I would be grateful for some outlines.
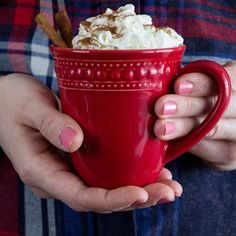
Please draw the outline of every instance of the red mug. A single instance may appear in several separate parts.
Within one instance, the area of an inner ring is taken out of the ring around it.
[[[223,67],[212,61],[202,60],[193,62],[181,69],[181,60],[185,50],[185,44],[176,48],[143,50],[92,50],[64,49],[53,46],[50,47],[55,64],[55,69],[58,80],[59,91],[63,111],[72,117],[81,125],[84,135],[84,140],[81,148],[72,154],[72,161],[77,172],[83,181],[89,186],[100,187],[110,189],[128,185],[144,186],[157,181],[158,177],[163,166],[185,152],[203,138],[215,125],[222,115],[229,102],[231,87],[229,77]],[[178,75],[191,72],[199,72],[207,74],[215,80],[218,88],[218,99],[215,105],[203,122],[187,135],[178,140],[170,141],[163,141],[156,138],[153,133],[154,123],[157,118],[154,113],[154,103],[162,95],[171,93],[173,89],[172,85]]]

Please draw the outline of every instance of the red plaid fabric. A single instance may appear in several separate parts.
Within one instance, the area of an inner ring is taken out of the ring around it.
[[[14,236],[18,235],[18,228],[19,230],[18,219],[19,215],[18,214],[18,203],[19,205],[17,191],[18,186],[18,181],[17,176],[10,163],[7,159],[6,157],[1,157],[0,160],[0,194],[1,192],[0,199],[0,210],[1,208],[0,215],[0,235],[3,236]]]

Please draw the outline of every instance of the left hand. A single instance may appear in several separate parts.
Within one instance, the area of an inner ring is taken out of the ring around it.
[[[147,207],[160,203],[173,201],[182,194],[182,188],[180,184],[172,179],[172,174],[165,167],[161,172],[157,182],[143,187],[130,186],[126,186],[110,190],[86,186],[80,178],[74,173],[70,159],[66,158],[62,152],[74,152],[79,148],[83,140],[83,134],[79,124],[70,117],[58,110],[58,104],[55,97],[48,88],[35,78],[29,75],[15,73],[0,77],[0,145],[8,157],[22,181],[31,188],[36,195],[42,198],[54,198],[62,201],[70,207],[78,211],[93,211],[103,213],[107,212],[131,210],[136,208]]]
[[[186,135],[195,127],[196,127],[206,114],[207,112],[211,110],[217,98],[215,83],[206,75],[199,73],[190,73],[182,76],[177,79],[174,86],[175,92],[176,94],[165,95],[158,99],[155,106],[155,112],[159,118],[156,122],[154,130],[157,137],[163,140],[171,140]],[[232,93],[230,102],[228,108],[212,131],[203,139],[199,143],[189,150],[192,154],[199,156],[207,165],[220,170],[236,170],[236,101],[236,61],[232,61],[225,64],[224,66],[231,79],[232,87]]]

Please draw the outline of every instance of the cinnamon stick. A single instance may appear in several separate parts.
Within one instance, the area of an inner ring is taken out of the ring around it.
[[[56,14],[55,17],[59,32],[61,37],[67,45],[68,47],[72,47],[72,42],[73,36],[71,23],[66,11],[64,10],[65,11],[61,11]]]
[[[43,13],[39,13],[36,17],[35,20],[41,29],[46,33],[49,38],[53,43],[54,44],[59,47],[66,48],[68,47],[66,43],[64,42],[60,36],[56,31],[53,26],[52,26],[44,15]]]

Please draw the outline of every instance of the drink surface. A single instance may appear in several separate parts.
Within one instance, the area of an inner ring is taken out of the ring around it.
[[[128,4],[117,9],[118,10],[107,9],[105,13],[89,18],[80,23],[78,35],[72,39],[73,48],[86,49],[151,49],[168,48],[177,47],[183,44],[183,38],[171,28],[167,27],[155,27],[152,23],[152,19],[149,15],[141,14],[136,14],[135,11],[134,5]]]

